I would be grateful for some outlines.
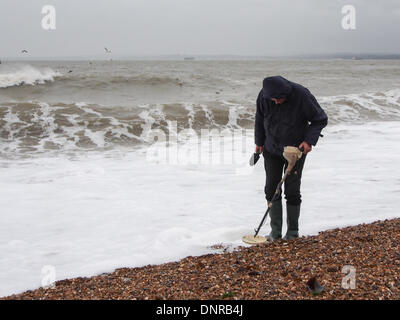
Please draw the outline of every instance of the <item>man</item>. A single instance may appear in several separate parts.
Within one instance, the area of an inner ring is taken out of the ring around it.
[[[301,198],[300,189],[302,172],[307,153],[316,145],[322,129],[327,125],[327,116],[314,97],[308,89],[296,83],[287,80],[280,76],[266,77],[263,82],[263,87],[257,98],[257,108],[255,120],[255,136],[256,152],[263,153],[266,176],[265,192],[267,201],[270,202],[281,179],[283,170],[287,168],[288,163],[283,156],[283,147],[288,146],[294,146],[304,149],[302,157],[297,162],[291,173],[287,178],[284,185],[287,213],[287,223],[288,227],[285,239],[290,240],[298,237],[298,221],[300,213]],[[282,199],[280,193],[278,200],[274,201],[270,210],[271,226],[271,232],[268,237],[271,241],[282,238]]]

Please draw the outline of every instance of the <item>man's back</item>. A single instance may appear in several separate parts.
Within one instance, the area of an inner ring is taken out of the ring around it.
[[[264,79],[263,88],[260,92],[257,101],[257,106],[255,134],[256,145],[265,147],[267,151],[276,154],[282,154],[284,146],[298,146],[302,141],[306,141],[310,145],[316,145],[320,132],[327,124],[327,116],[309,90],[301,85],[287,80],[282,77],[278,76]],[[273,101],[276,98],[280,99],[283,98],[284,102],[278,104]]]

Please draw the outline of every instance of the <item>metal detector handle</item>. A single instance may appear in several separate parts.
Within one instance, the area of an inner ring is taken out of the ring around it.
[[[298,163],[298,162],[297,160],[294,166],[291,171],[295,171]],[[304,147],[302,147],[298,149],[302,152],[302,157],[304,154],[303,155],[304,149]]]

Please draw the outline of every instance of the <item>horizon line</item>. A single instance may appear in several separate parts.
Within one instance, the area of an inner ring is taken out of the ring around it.
[[[353,58],[360,59],[400,59],[400,53],[351,52],[339,52],[335,53],[310,53],[287,55],[263,55],[241,54],[178,54],[114,54],[105,55],[103,54],[89,54],[66,56],[31,56],[27,55],[21,56],[10,56],[0,57],[0,61],[13,60],[23,60],[27,61],[32,60],[90,60],[137,60],[141,59],[150,60],[181,60],[187,58],[194,60],[210,60],[210,58],[216,59],[216,60],[229,58],[242,59],[259,59],[263,60],[268,59],[294,59],[298,58],[303,59],[349,59]]]

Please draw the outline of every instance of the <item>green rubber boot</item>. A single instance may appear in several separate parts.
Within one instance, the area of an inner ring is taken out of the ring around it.
[[[267,237],[268,240],[272,241],[283,238],[282,237],[282,200],[278,200],[273,202],[272,206],[269,213],[270,215],[271,221],[270,223],[271,227],[271,231],[269,235]]]
[[[292,205],[288,204],[286,205],[287,209],[287,232],[284,238],[286,240],[291,240],[299,237],[298,229],[298,221],[300,213],[300,205]]]

